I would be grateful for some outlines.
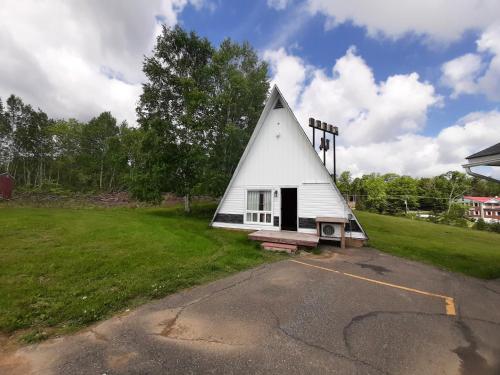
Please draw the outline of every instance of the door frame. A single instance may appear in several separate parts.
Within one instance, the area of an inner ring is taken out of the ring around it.
[[[299,217],[298,213],[299,209],[299,203],[298,186],[294,185],[285,185],[279,187],[280,191],[280,230],[285,230],[287,229],[282,229],[283,207],[282,194],[282,190],[285,189],[295,189],[296,191],[296,230],[294,231],[298,232],[299,230]]]

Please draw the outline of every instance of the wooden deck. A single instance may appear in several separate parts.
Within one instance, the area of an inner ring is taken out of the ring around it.
[[[280,231],[258,230],[260,231],[253,232],[248,235],[249,239],[262,242],[278,243],[295,245],[299,246],[310,247],[317,247],[319,240],[319,236],[313,234],[301,233],[293,231]]]

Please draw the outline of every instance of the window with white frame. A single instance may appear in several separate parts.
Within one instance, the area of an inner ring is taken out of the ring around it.
[[[485,211],[486,216],[491,216],[491,211]]]
[[[272,211],[271,198],[272,194],[271,190],[248,190],[247,193],[247,202],[246,221],[252,223],[265,223],[270,224],[272,220]]]

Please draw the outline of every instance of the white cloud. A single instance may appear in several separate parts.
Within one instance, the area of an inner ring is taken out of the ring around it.
[[[374,172],[393,172],[418,176],[431,176],[451,170],[460,170],[465,157],[494,143],[490,135],[497,134],[500,121],[500,111],[473,113],[461,119],[455,124],[445,128],[435,137],[422,135],[428,110],[433,107],[441,105],[441,100],[430,83],[422,82],[416,73],[389,76],[384,82],[376,82],[370,68],[352,47],[334,65],[330,74],[306,63],[297,56],[287,54],[285,50],[266,51],[263,56],[269,61],[273,75],[273,83],[277,83],[309,135],[311,130],[306,126],[308,117],[314,117],[339,125],[340,134],[338,141],[338,171],[349,170],[357,175]],[[327,166],[332,169],[331,151],[327,158]]]
[[[487,29],[481,36],[477,42],[477,53],[470,53],[460,56],[445,63],[441,66],[442,74],[441,82],[446,86],[452,88],[452,98],[455,98],[462,94],[483,94],[489,99],[495,101],[500,101],[500,25],[494,25]]]
[[[282,49],[275,51],[265,51],[264,56],[269,62],[274,75],[272,83],[277,83],[287,97],[291,106],[296,109],[297,117],[304,124],[309,116],[315,117],[343,125],[343,137],[349,144],[376,142],[392,139],[401,134],[418,132],[425,125],[427,109],[440,103],[440,97],[436,95],[431,84],[420,81],[417,73],[390,76],[386,81],[377,83],[370,68],[362,58],[357,55],[354,48],[350,48],[343,57],[337,60],[330,74],[305,64],[300,58],[288,54]]]
[[[481,71],[482,65],[481,58],[476,54],[468,53],[445,63],[441,66],[442,74],[441,82],[445,85],[453,89],[452,97],[455,98],[463,93],[472,94],[477,91],[477,85],[476,80]]]
[[[291,2],[293,0],[267,0],[267,5],[271,8],[278,10],[282,10],[286,8]]]
[[[0,44],[2,48],[0,63],[2,70],[0,77],[0,97],[5,98],[12,93],[22,97],[25,101],[43,109],[52,117],[76,117],[83,120],[109,109],[120,121],[125,119],[130,123],[135,123],[135,106],[141,91],[141,82],[144,78],[142,71],[143,56],[151,51],[160,28],[158,19],[169,25],[176,25],[178,13],[190,2],[196,7],[202,6],[201,0],[158,0],[145,2],[138,0],[128,1],[125,5],[121,0],[72,2],[61,0],[43,1],[31,0],[24,1],[6,0],[0,8]]]
[[[474,112],[467,115],[460,119],[457,123],[442,130],[437,137],[437,141],[440,147],[440,162],[453,162],[465,157],[492,145],[498,142],[498,138],[500,127],[500,112],[496,110],[488,112]]]
[[[494,144],[496,140],[490,136],[498,133],[500,118],[500,112],[496,111],[473,113],[461,119],[455,124],[445,128],[435,137],[424,136],[416,134],[408,134],[402,135],[389,142],[371,143],[366,145],[344,146],[339,147],[338,154],[339,165],[337,170],[349,170],[356,175],[373,172],[383,173],[392,172],[417,176],[432,176],[451,170],[463,171],[461,165],[466,162],[465,157]],[[492,174],[493,170],[489,168],[484,170],[484,174]],[[333,162],[328,159],[330,169]]]
[[[485,31],[477,42],[478,48],[478,52],[482,53],[483,59],[487,61],[488,55],[493,55],[484,74],[478,79],[478,83],[481,92],[483,92],[489,99],[493,100],[500,101],[500,24],[492,27]]]
[[[283,48],[276,50],[266,50],[263,55],[264,60],[269,62],[273,76],[271,84],[277,84],[283,92],[286,92],[289,96],[289,104],[294,107],[301,93],[306,76],[307,68],[299,57],[287,54]]]
[[[370,36],[382,35],[391,38],[400,38],[408,34],[414,34],[423,36],[433,41],[442,42],[451,42],[459,39],[466,30],[483,30],[498,20],[500,12],[500,2],[495,0],[476,1],[464,0],[449,1],[445,0],[381,0],[377,1],[369,0],[308,0],[309,9],[312,14],[321,13],[327,17],[326,26],[330,28],[342,23],[351,22],[358,26],[365,27]]]

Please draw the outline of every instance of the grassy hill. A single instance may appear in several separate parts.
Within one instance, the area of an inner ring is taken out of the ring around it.
[[[481,231],[465,228],[461,228],[402,218],[357,211],[356,215],[369,235],[369,245],[380,250],[399,256],[432,264],[445,269],[481,278],[492,279],[500,277],[500,234]]]

